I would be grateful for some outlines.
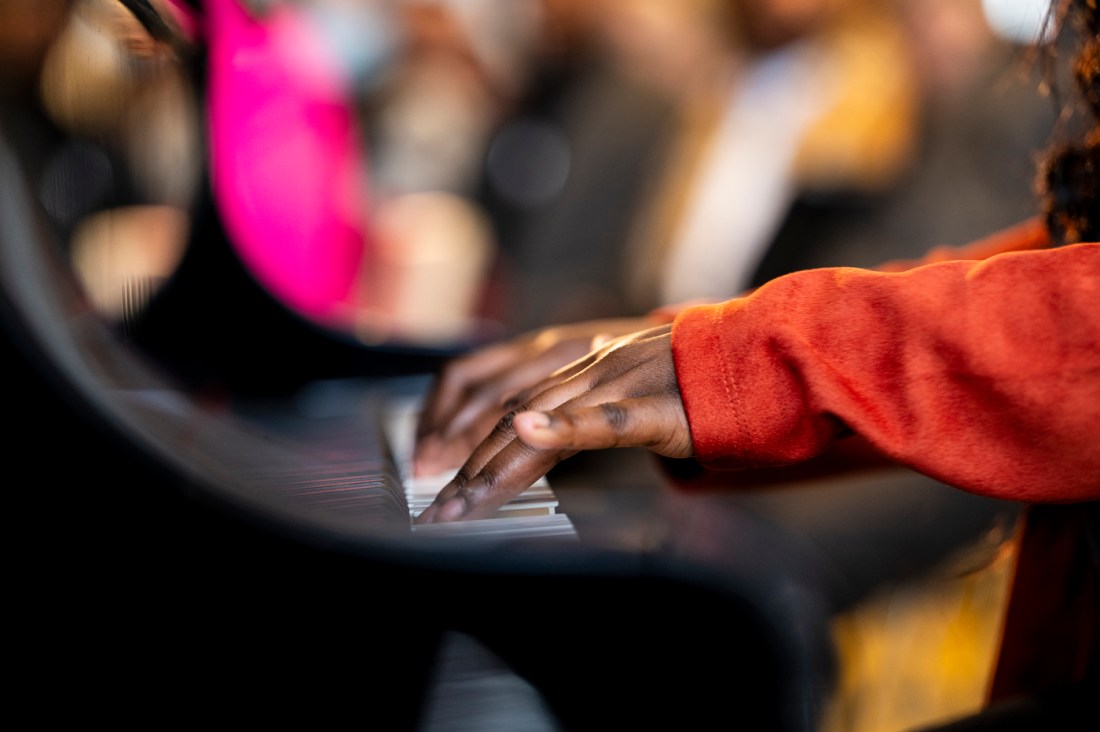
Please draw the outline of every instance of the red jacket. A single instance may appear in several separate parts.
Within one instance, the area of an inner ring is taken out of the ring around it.
[[[697,460],[710,468],[756,468],[811,462],[846,442],[868,443],[877,454],[962,489],[993,497],[1044,504],[1029,511],[992,698],[1044,690],[1095,673],[1098,655],[1097,504],[1100,494],[1100,242],[1051,248],[1037,219],[958,250],[940,248],[919,262],[895,263],[875,271],[847,268],[808,270],[779,278],[744,297],[720,304],[691,307],[676,315],[672,336],[673,354]]]
[[[698,461],[714,467],[757,467],[789,464],[816,457],[846,435],[859,435],[890,459],[962,489],[994,497],[1035,502],[1100,500],[1100,243],[1004,254],[981,260],[948,260],[895,272],[842,268],[807,270],[776,279],[747,296],[721,304],[688,308],[675,318],[672,341],[677,373]],[[1031,223],[979,245],[1041,243]]]

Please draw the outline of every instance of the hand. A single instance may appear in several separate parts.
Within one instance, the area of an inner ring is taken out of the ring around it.
[[[689,428],[678,387],[671,349],[671,326],[666,325],[615,339],[539,383],[522,406],[505,416],[463,465],[454,479],[441,490],[434,503],[416,518],[418,524],[487,517],[522,492],[557,463],[581,450],[617,447],[645,447],[661,455],[679,458],[692,456]]]
[[[489,433],[519,395],[559,369],[586,355],[612,337],[641,330],[651,323],[640,319],[597,320],[543,329],[480,350],[451,362],[444,368],[428,395],[418,424],[413,456],[413,474],[417,476],[432,475],[457,468]]]

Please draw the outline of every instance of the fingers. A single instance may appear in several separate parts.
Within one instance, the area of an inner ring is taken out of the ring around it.
[[[553,466],[573,453],[568,451],[543,451],[535,450],[514,439],[501,450],[470,479],[457,478],[442,490],[436,500],[417,517],[414,523],[421,524],[461,520],[468,520],[491,517],[498,509],[548,472]]]
[[[496,422],[519,402],[517,397],[538,384],[540,390],[563,380],[570,372],[558,374],[554,371],[588,350],[578,342],[557,344],[521,360],[519,349],[512,349],[506,358],[480,359],[470,369],[463,365],[443,374],[440,385],[421,418],[413,454],[413,474],[418,476],[435,474],[456,468],[489,433]],[[485,366],[490,363],[505,364],[499,372],[488,371]],[[483,376],[485,381],[472,382],[473,376]]]
[[[447,438],[467,430],[491,413],[493,424],[507,411],[507,405],[519,393],[538,383],[554,371],[560,360],[553,351],[513,365],[505,371],[491,375],[487,381],[475,385],[468,390],[462,403],[458,404],[440,432],[443,437]]]
[[[551,409],[588,391],[586,379],[575,378],[566,380],[538,394],[533,400],[502,418],[461,467],[453,480],[441,490],[434,502],[417,517],[416,522],[420,524],[490,516],[498,509],[532,484],[571,452],[537,450],[516,439],[512,423],[514,414],[532,410]]]
[[[462,401],[456,404],[453,411],[437,423],[422,423],[414,448],[413,457],[414,475],[434,474],[458,466],[480,440],[485,436],[502,413],[502,394],[490,384],[468,390]]]
[[[691,455],[690,434],[680,398],[670,348],[670,328],[660,327],[618,339],[556,371],[553,376],[529,390],[532,396],[503,417],[463,464],[454,480],[442,490],[433,505],[417,518],[418,524],[488,516],[524,490],[556,464],[578,450],[622,446],[644,446],[666,455],[680,457]]]
[[[418,433],[426,433],[436,430],[450,417],[465,398],[472,386],[486,382],[522,357],[516,352],[522,349],[515,344],[499,344],[455,360],[447,364],[436,379],[430,392],[426,398],[418,427]]]
[[[563,460],[581,450],[621,447],[645,447],[665,456],[681,458],[691,456],[690,434],[685,413],[678,398],[663,394],[589,406],[573,406],[587,398],[583,396],[555,410],[521,412],[502,422],[482,447],[460,471],[458,477],[442,490],[434,503],[417,518],[418,524],[488,517]]]
[[[516,440],[513,424],[514,415],[530,411],[550,410],[586,394],[591,389],[591,380],[581,374],[572,374],[573,367],[569,367],[539,384],[534,395],[524,401],[514,400],[509,402],[510,411],[497,422],[488,435],[469,456],[459,472],[459,476],[472,477],[484,469],[490,460]]]
[[[519,345],[502,344],[449,363],[438,376],[425,400],[417,425],[412,460],[413,474],[417,476],[434,475],[458,466],[483,435],[472,432],[479,418],[499,409],[500,396],[494,387],[500,374],[507,372],[508,367],[521,358]],[[484,428],[486,434],[500,414],[495,414]]]
[[[680,399],[662,395],[608,402],[589,407],[565,407],[550,411],[519,413],[513,419],[513,428],[518,438],[529,447],[539,450],[559,451],[564,450],[575,451],[624,447],[644,447],[668,457],[688,457],[691,453],[690,435],[686,417]]]
[[[444,439],[437,435],[429,435],[415,445],[411,466],[413,476],[417,478],[436,476],[452,471],[461,464],[470,454],[480,441],[476,426],[454,437]],[[492,428],[492,423],[488,418],[482,432],[486,435]]]
[[[417,524],[488,517],[563,460],[581,450],[641,446],[671,457],[690,457],[691,447],[686,418],[677,399],[666,397],[647,397],[587,406],[578,405],[591,397],[583,395],[554,410],[521,412],[503,420],[459,472],[458,476],[442,490],[434,503],[417,518]]]
[[[464,404],[473,401],[498,406],[511,393],[533,385],[545,376],[593,350],[593,342],[604,343],[606,334],[623,334],[642,330],[645,319],[625,318],[585,322],[533,331],[506,342],[486,347],[449,363],[440,374],[426,400],[418,428],[418,436],[443,432],[460,414]],[[451,429],[452,433],[467,426],[473,419],[465,417],[466,421]]]

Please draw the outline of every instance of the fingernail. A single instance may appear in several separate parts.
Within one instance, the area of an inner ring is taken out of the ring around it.
[[[546,429],[550,427],[551,421],[549,415],[543,412],[526,412],[523,416],[529,428],[536,429]]]

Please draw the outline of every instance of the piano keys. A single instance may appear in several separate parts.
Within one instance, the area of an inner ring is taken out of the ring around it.
[[[558,511],[560,502],[544,476],[521,494],[500,508],[495,516],[487,519],[438,524],[412,525],[412,531],[419,536],[450,536],[477,537],[483,540],[538,536],[575,537],[576,533],[572,523],[566,515]],[[421,400],[417,395],[392,397],[385,410],[384,427],[400,476],[411,520],[428,506],[453,477],[454,471],[430,476],[412,476],[411,461],[416,422]]]

